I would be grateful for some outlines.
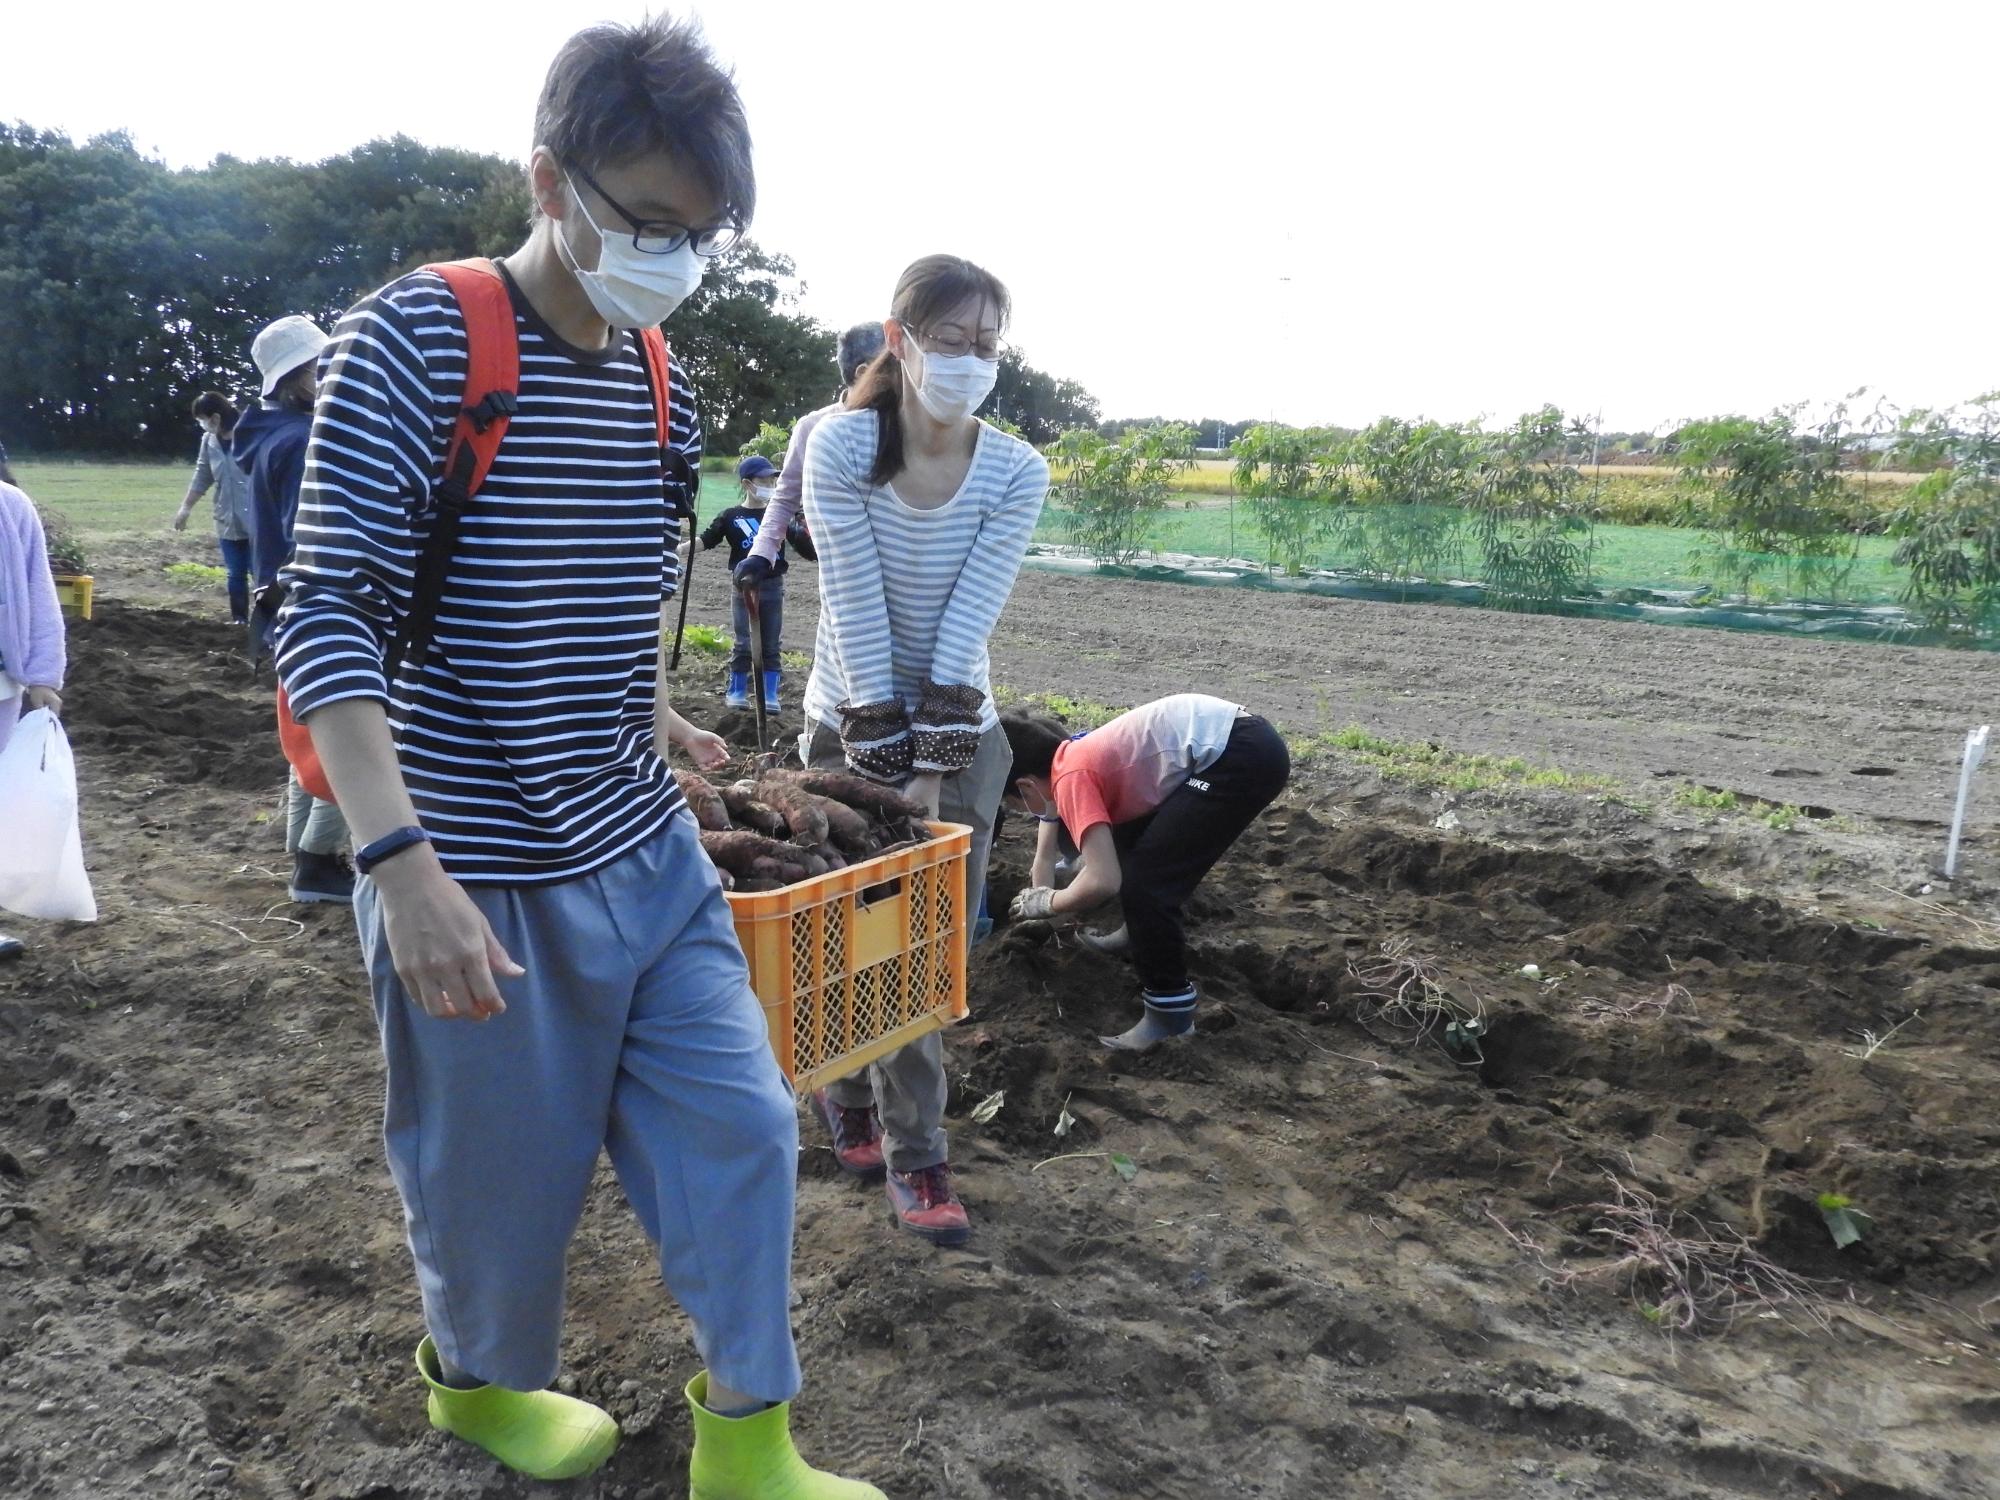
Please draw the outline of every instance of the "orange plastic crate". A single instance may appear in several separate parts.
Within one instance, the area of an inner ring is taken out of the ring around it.
[[[779,1064],[801,1094],[851,1072],[967,1015],[966,876],[972,830],[962,824],[933,823],[933,840],[921,846],[885,855],[771,892],[727,895]]]

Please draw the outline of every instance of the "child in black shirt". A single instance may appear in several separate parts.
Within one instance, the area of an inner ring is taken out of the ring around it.
[[[731,572],[746,559],[761,527],[764,511],[773,494],[779,471],[768,459],[755,455],[743,460],[738,471],[745,502],[722,511],[700,535],[704,550],[728,541]],[[771,572],[755,589],[761,627],[762,661],[762,689],[766,713],[779,712],[780,652],[784,589],[783,576],[789,568],[783,545]],[[736,589],[732,602],[734,641],[726,703],[731,707],[750,707],[752,652],[748,611],[748,591]],[[786,531],[785,542],[810,562],[818,559],[802,518],[796,518]]]

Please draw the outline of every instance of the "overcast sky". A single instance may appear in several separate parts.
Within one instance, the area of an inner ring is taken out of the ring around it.
[[[708,0],[694,9],[741,84],[757,145],[760,242],[795,258],[807,282],[806,309],[835,326],[882,313],[902,265],[937,249],[970,256],[1002,276],[1016,295],[1015,337],[1036,365],[1082,381],[1112,414],[1358,423],[1382,414],[1501,418],[1548,400],[1621,429],[1874,388],[1904,405],[1954,402],[2000,385],[1992,136],[2000,4],[1792,4],[1777,0],[1348,5],[1286,0],[1180,3]],[[220,154],[316,159],[390,133],[525,158],[536,87],[561,39],[583,23],[640,15],[628,0],[424,9],[405,0],[218,6],[69,2],[15,7],[0,28],[0,113],[80,137],[118,127],[176,166]]]

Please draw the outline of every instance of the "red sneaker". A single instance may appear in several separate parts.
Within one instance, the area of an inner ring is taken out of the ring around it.
[[[909,1172],[888,1171],[884,1182],[895,1218],[903,1228],[943,1247],[963,1244],[970,1235],[969,1215],[952,1185],[949,1165],[943,1163]]]
[[[845,1107],[834,1102],[825,1090],[817,1090],[811,1096],[814,1109],[829,1130],[837,1162],[844,1171],[866,1180],[874,1180],[884,1174],[883,1131],[875,1109]]]

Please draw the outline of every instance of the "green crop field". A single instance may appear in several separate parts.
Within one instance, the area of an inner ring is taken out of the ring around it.
[[[1679,472],[1659,466],[1611,466],[1598,470],[1583,466],[1581,491],[1604,520],[1631,525],[1671,524],[1681,503]],[[1908,486],[1924,476],[1891,470],[1850,476],[1845,481],[1857,517],[1881,517],[1904,502]],[[1233,465],[1221,460],[1204,459],[1167,477],[1167,486],[1178,494],[1222,500],[1234,495]]]
[[[40,507],[62,514],[85,543],[117,536],[166,532],[194,471],[192,454],[186,463],[37,460],[15,462],[14,469],[23,488]],[[701,513],[706,518],[740,499],[741,490],[733,474],[704,472],[701,483]],[[204,499],[189,524],[189,534],[207,534],[208,526]]]
[[[13,467],[22,487],[39,507],[62,514],[83,540],[167,530],[193,472],[193,454],[186,463],[39,460],[17,461]]]
[[[1683,590],[1697,587],[1700,581],[1687,559],[1702,538],[1698,532],[1669,526],[1600,524],[1594,530],[1593,581],[1601,589]],[[1250,524],[1247,508],[1222,504],[1170,509],[1161,513],[1155,535],[1157,550],[1200,557],[1262,560],[1265,551],[1260,536]],[[1858,537],[1859,559],[1841,594],[1842,601],[1861,604],[1894,602],[1904,576],[1889,564],[1896,542],[1883,536]],[[1066,513],[1053,506],[1044,511],[1035,540],[1053,544],[1063,543]],[[1337,544],[1323,548],[1317,565],[1334,570],[1353,568],[1355,560]],[[1477,553],[1469,553],[1461,577],[1476,577]]]
[[[21,484],[39,505],[63,514],[83,541],[166,531],[188,481],[193,464],[38,460],[15,465]],[[1689,589],[1699,582],[1687,558],[1700,539],[1697,532],[1661,525],[1605,524],[1595,527],[1594,581],[1600,589]],[[1156,535],[1159,550],[1203,557],[1260,559],[1263,548],[1244,508],[1220,499],[1162,512]],[[1888,562],[1896,543],[1887,537],[1859,537],[1859,560],[1841,597],[1856,604],[1894,602],[1902,577]],[[735,476],[711,471],[703,474],[701,513],[707,518],[741,497]],[[1044,513],[1035,538],[1046,543],[1062,543],[1065,513],[1052,505]],[[1338,570],[1354,563],[1332,545],[1321,553],[1320,566]],[[199,509],[189,532],[206,529]]]

